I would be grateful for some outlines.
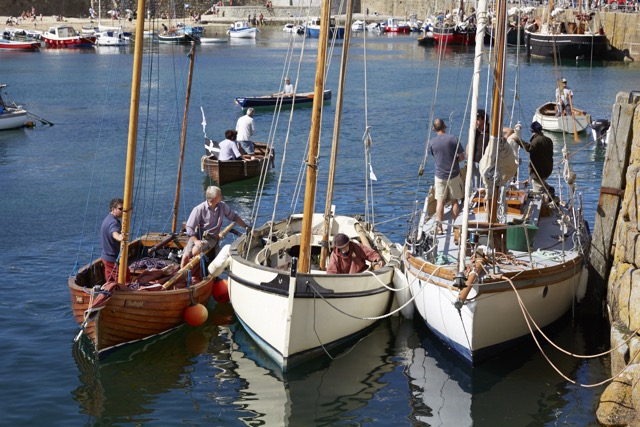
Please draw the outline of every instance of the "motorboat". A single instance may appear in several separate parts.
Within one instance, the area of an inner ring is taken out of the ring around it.
[[[76,31],[72,26],[66,25],[51,26],[47,32],[43,33],[42,37],[47,47],[52,48],[78,48],[95,47],[96,36],[84,36]]]
[[[251,27],[248,21],[237,21],[227,30],[227,34],[228,34],[230,38],[242,38],[255,39],[260,31],[256,27]]]

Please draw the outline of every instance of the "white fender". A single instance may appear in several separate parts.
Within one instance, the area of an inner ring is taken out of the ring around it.
[[[588,272],[588,268],[584,267],[583,268],[578,281],[578,285],[576,291],[576,300],[577,302],[581,302],[584,297],[585,297],[587,288],[588,278],[589,273]]]
[[[230,263],[231,259],[229,252],[230,252],[230,244],[226,244],[220,251],[213,261],[208,265],[208,271],[212,276],[217,277],[227,268]]]
[[[407,303],[407,302],[411,301],[412,297],[410,290],[409,284],[404,274],[397,268],[394,269],[393,283],[395,290],[396,288],[395,297],[396,303],[398,307],[403,307],[401,310],[401,314],[407,319],[412,319],[413,317],[415,308],[413,302]]]

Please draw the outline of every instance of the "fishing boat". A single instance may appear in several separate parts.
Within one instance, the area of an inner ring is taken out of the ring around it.
[[[118,348],[168,332],[184,324],[194,314],[192,308],[198,311],[201,321],[206,308],[201,305],[210,300],[214,278],[207,274],[204,267],[204,256],[213,254],[211,250],[193,256],[183,268],[179,264],[180,251],[186,246],[188,238],[184,232],[177,228],[181,175],[186,135],[186,122],[195,51],[190,51],[190,62],[178,172],[172,219],[171,230],[163,233],[150,231],[137,238],[129,238],[131,225],[134,218],[132,212],[140,88],[143,58],[143,43],[135,43],[126,167],[124,193],[122,208],[122,233],[125,237],[120,246],[119,263],[116,281],[105,282],[105,265],[100,257],[69,276],[68,284],[74,317],[80,328],[76,341],[83,339],[100,359]],[[136,28],[136,39],[142,40],[142,33],[144,29],[145,1],[141,0],[138,4]],[[159,280],[144,282],[141,277],[146,274],[159,274]]]
[[[417,312],[431,331],[459,356],[470,364],[475,365],[558,320],[585,291],[587,275],[586,264],[589,246],[589,231],[582,216],[581,195],[575,190],[575,176],[567,162],[561,188],[554,189],[549,186],[538,192],[513,180],[516,169],[513,150],[502,136],[503,110],[505,78],[505,42],[507,0],[501,0],[496,3],[497,16],[495,57],[491,59],[492,68],[489,72],[494,76],[489,144],[480,163],[480,172],[484,182],[484,187],[472,188],[472,173],[466,173],[464,204],[457,218],[451,203],[446,207],[441,222],[435,213],[435,199],[432,193],[424,198],[424,204],[415,206],[403,253],[404,269]],[[477,37],[469,134],[469,158],[473,158],[483,38]],[[486,1],[479,3],[478,34],[484,33]]]
[[[18,106],[13,103],[7,103],[2,95],[2,93],[8,85],[4,84],[0,84],[0,130],[14,129],[22,127],[26,125],[28,120],[28,112],[20,106]]]
[[[385,33],[392,33],[407,34],[411,32],[411,28],[405,21],[401,21],[398,19],[393,17],[388,19],[383,27]]]
[[[309,106],[313,104],[314,96],[314,92],[305,92],[301,93],[298,93],[294,96],[284,96],[281,94],[273,94],[260,96],[246,97],[237,97],[234,102],[239,105],[244,109],[251,107],[256,108],[274,108],[280,106]],[[322,97],[323,102],[331,100],[332,93],[330,89],[324,89]]]
[[[205,137],[205,147],[208,153],[201,157],[201,170],[206,173],[212,180],[220,185],[252,178],[258,177],[274,166],[274,155],[273,148],[267,144],[258,142],[254,142],[255,154],[249,159],[230,160],[222,161],[218,160],[218,155],[220,150],[217,142]]]
[[[76,31],[72,26],[66,25],[52,26],[46,32],[42,34],[42,38],[44,41],[47,48],[89,48],[95,46],[96,38],[95,36],[84,36]]]
[[[248,21],[238,21],[231,25],[231,27],[226,31],[230,38],[238,38],[255,39],[260,31],[256,27],[251,27]]]
[[[393,298],[392,291],[395,269],[399,264],[400,250],[365,218],[337,213],[332,205],[332,190],[338,154],[338,133],[334,131],[325,212],[314,212],[318,173],[320,125],[329,34],[329,26],[323,24],[320,34],[316,67],[315,85],[308,151],[303,211],[259,226],[245,236],[237,239],[230,247],[227,267],[229,296],[237,317],[247,332],[269,357],[284,371],[311,358],[323,355],[365,333],[383,316],[388,313]],[[383,267],[350,274],[327,274],[328,251],[335,247],[334,236],[342,232],[348,245],[354,245],[353,241],[372,247],[385,262]],[[352,8],[347,7],[347,17],[338,100],[336,111],[340,113],[347,49],[349,40]],[[331,0],[322,3],[322,22],[329,22]],[[339,126],[340,116],[337,112],[334,128]]]
[[[40,42],[36,41],[28,41],[12,40],[0,39],[0,50],[19,51],[40,51]]]
[[[606,58],[611,48],[601,25],[596,25],[594,18],[596,13],[579,13],[567,19],[565,9],[559,7],[553,10],[553,2],[549,2],[548,12],[541,24],[536,21],[525,28],[525,43],[528,56],[540,57],[597,60]]]
[[[556,102],[547,102],[536,109],[533,117],[533,121],[538,121],[542,126],[543,130],[560,133],[570,133],[575,132],[579,133],[586,132],[591,121],[591,116],[582,109],[572,108],[573,115],[568,115],[556,116]]]
[[[316,38],[320,37],[321,25],[321,17],[313,17],[308,20],[305,27],[307,36]],[[329,23],[330,32],[329,35],[329,40],[334,39],[340,39],[344,38],[345,31],[345,27],[337,26],[335,17],[332,16],[328,19]]]

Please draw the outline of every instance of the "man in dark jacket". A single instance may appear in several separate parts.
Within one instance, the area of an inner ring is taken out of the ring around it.
[[[547,192],[547,187],[546,180],[551,174],[553,170],[553,143],[551,139],[542,134],[542,127],[539,122],[534,121],[530,128],[532,135],[529,143],[521,141],[520,144],[524,150],[528,152],[530,157],[529,168],[529,173],[533,191],[538,192],[544,191]]]

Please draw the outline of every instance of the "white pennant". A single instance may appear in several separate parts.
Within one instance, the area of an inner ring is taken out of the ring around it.
[[[377,181],[377,178],[372,168],[372,166],[373,165],[369,164],[370,174],[370,179],[374,181]]]

